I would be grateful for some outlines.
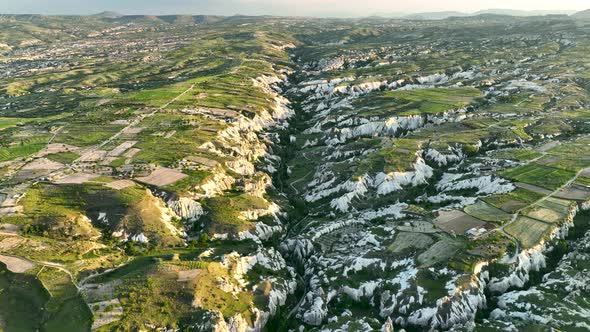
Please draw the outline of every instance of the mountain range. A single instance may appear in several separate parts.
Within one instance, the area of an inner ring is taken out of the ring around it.
[[[376,16],[381,16],[406,19],[419,20],[439,20],[451,17],[463,17],[483,15],[496,15],[519,16],[533,16],[556,15],[571,15],[579,18],[590,16],[590,10],[579,12],[571,10],[524,10],[502,9],[487,9],[471,13],[467,12],[453,11],[425,12],[408,14],[398,13],[393,13],[384,15],[382,14]]]

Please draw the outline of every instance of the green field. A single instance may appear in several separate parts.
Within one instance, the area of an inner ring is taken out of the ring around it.
[[[520,209],[529,205],[543,198],[544,196],[535,192],[521,188],[517,188],[517,189],[509,193],[497,195],[494,195],[482,198],[481,199],[485,202],[493,206],[509,213],[513,213]]]
[[[51,154],[46,156],[47,159],[58,162],[66,164],[69,164],[80,157],[78,154],[70,152],[61,152],[63,153]]]
[[[101,143],[121,130],[123,126],[100,124],[85,123],[69,126],[57,135],[54,140],[55,143],[62,143],[80,147],[85,147]]]
[[[491,156],[495,158],[513,160],[522,162],[534,159],[543,156],[539,153],[532,149],[503,149],[505,150],[500,150],[492,152]]]
[[[589,194],[578,186],[559,189],[590,163],[590,43],[588,22],[566,15],[520,17],[494,14],[434,20],[373,17],[361,19],[257,16],[125,15],[103,13],[88,16],[0,15],[0,83],[0,204],[0,251],[36,262],[36,266],[17,276],[0,264],[0,332],[85,332],[112,312],[115,319],[95,332],[128,331],[257,330],[264,331],[381,331],[390,317],[396,331],[444,330],[447,322],[478,330],[540,330],[530,320],[549,317],[547,329],[565,330],[590,326],[590,304],[573,296],[567,304],[567,322],[554,303],[569,280],[583,286],[583,273],[570,273],[558,282],[546,282],[571,268],[590,269],[577,237],[584,236],[587,215],[581,211],[566,239],[555,239],[547,271],[537,271],[509,303],[496,303],[492,289],[487,306],[448,322],[451,297],[468,294],[476,281],[475,266],[495,280],[509,277],[520,262],[510,259],[547,239]],[[58,171],[41,170],[44,158],[64,164]],[[79,175],[92,178],[81,184],[66,184]],[[527,301],[544,292],[554,293],[543,300]],[[487,181],[507,179],[517,188]],[[590,179],[582,177],[576,181],[590,187]],[[173,173],[187,175],[175,182]],[[507,315],[496,316],[498,305]],[[32,158],[40,150],[45,157]]]
[[[33,154],[38,152],[46,146],[46,144],[40,143],[36,143],[32,144],[28,144],[16,145],[8,147],[0,147],[0,162],[8,161],[14,159],[27,157]]]
[[[520,217],[513,223],[509,225],[505,228],[506,232],[518,239],[524,248],[530,248],[538,244],[544,237],[548,235],[550,231],[555,227],[551,225],[540,221],[539,221],[525,217]]]
[[[429,267],[449,260],[455,256],[462,248],[464,245],[463,243],[454,239],[448,238],[444,238],[439,241],[435,243],[417,257],[417,259],[421,266],[425,267]]]
[[[26,123],[26,119],[14,118],[0,118],[0,130],[2,130],[8,128],[9,128]]]
[[[481,96],[481,92],[477,89],[470,87],[460,87],[458,88],[444,88],[422,89],[403,91],[389,91],[372,93],[358,99],[354,104],[355,110],[366,116],[375,115],[397,115],[404,116],[424,114],[436,114],[457,109],[468,105]]]
[[[499,173],[499,175],[509,179],[534,185],[551,190],[555,190],[562,186],[574,177],[577,174],[574,172],[555,168],[541,165],[534,163],[529,164],[506,170]]]
[[[435,242],[432,237],[426,234],[419,233],[401,232],[396,237],[393,243],[389,245],[388,250],[394,253],[403,253],[404,251],[413,249],[415,250],[426,249]]]
[[[564,215],[561,214],[556,211],[546,208],[539,206],[533,206],[523,213],[525,216],[548,223],[557,223],[563,220]]]
[[[72,113],[65,112],[60,114],[51,116],[41,117],[0,117],[0,131],[17,126],[20,126],[31,123],[40,124],[60,120],[72,116]]]
[[[500,209],[478,200],[476,204],[470,205],[464,208],[464,212],[478,219],[495,223],[502,224],[510,220],[511,220],[512,216]]]
[[[541,206],[555,211],[561,215],[564,216],[568,214],[571,210],[574,205],[575,207],[575,202],[573,202],[568,200],[560,199],[552,197],[550,197],[545,200],[539,203],[539,206]]]
[[[589,187],[590,187],[590,178],[584,177],[579,177],[576,179],[576,183],[578,183],[584,186]]]

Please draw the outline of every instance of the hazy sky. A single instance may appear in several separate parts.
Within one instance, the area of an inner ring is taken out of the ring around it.
[[[363,16],[377,14],[403,13],[433,11],[474,11],[491,8],[501,8],[535,10],[582,10],[590,8],[590,0],[495,0],[491,1],[477,0],[323,0],[0,0],[0,13],[80,14],[91,14],[107,10],[120,12],[126,14],[219,14],[223,15],[244,14],[298,15],[321,16]]]

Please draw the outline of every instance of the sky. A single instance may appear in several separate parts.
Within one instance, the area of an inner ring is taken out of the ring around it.
[[[390,15],[396,13],[408,13],[442,11],[452,11],[473,12],[479,10],[493,8],[503,8],[523,10],[584,10],[590,8],[590,0],[496,0],[492,1],[476,0],[0,0],[0,13],[71,14],[92,14],[104,11],[114,11],[124,14],[204,14],[227,15],[241,14],[250,15],[314,16],[342,16],[347,17],[377,15]]]

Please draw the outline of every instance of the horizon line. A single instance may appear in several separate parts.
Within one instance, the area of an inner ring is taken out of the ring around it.
[[[235,17],[243,16],[246,17],[264,17],[287,18],[314,18],[337,19],[349,19],[370,18],[374,17],[381,18],[404,18],[411,15],[426,14],[452,13],[461,14],[467,16],[475,16],[489,14],[503,16],[525,17],[527,16],[505,14],[489,13],[485,11],[512,11],[533,14],[528,16],[537,16],[560,15],[570,16],[577,13],[585,11],[586,10],[568,9],[561,9],[557,10],[545,9],[534,9],[528,10],[505,8],[489,8],[475,11],[465,11],[449,10],[427,11],[397,12],[392,12],[384,14],[373,14],[354,16],[334,15],[336,16],[324,15],[292,15],[270,14],[259,13],[255,14],[244,14],[238,13],[232,14],[194,13],[185,14],[171,13],[131,13],[113,10],[105,10],[94,13],[78,13],[74,14],[44,13],[9,12],[5,13],[0,12],[0,16],[7,15],[28,15],[51,16],[96,16],[106,13],[114,13],[117,17],[132,16],[200,16]],[[450,15],[448,18],[453,17],[462,17]],[[540,14],[535,15],[536,11]]]

